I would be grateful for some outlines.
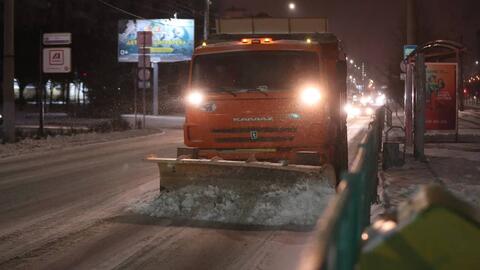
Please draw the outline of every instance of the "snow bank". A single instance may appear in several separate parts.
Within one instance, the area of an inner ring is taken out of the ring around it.
[[[315,181],[301,181],[289,188],[272,185],[268,187],[268,191],[254,194],[241,194],[231,189],[224,189],[211,185],[206,187],[188,186],[175,191],[163,192],[155,198],[141,201],[134,203],[130,210],[139,213],[157,217],[182,218],[204,221],[210,221],[239,224],[260,225],[276,226],[285,225],[314,225],[332,197],[335,193],[335,189]]]
[[[158,130],[142,129],[140,130],[132,130],[104,133],[82,133],[69,136],[60,135],[52,136],[48,136],[44,139],[37,139],[27,138],[15,143],[0,144],[0,158],[2,158],[24,154],[28,154],[53,150],[64,149],[64,148],[82,145],[103,142],[107,142],[140,136],[144,136],[161,132]]]
[[[448,188],[454,195],[463,200],[478,208],[480,208],[480,185],[458,184],[449,184]]]

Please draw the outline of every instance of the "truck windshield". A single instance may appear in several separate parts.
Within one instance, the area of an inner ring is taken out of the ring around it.
[[[293,89],[306,82],[313,83],[317,83],[319,74],[319,59],[317,54],[313,52],[289,51],[250,51],[248,52],[237,52],[202,55],[195,57],[193,66],[192,85],[196,87],[200,87],[208,91],[221,92],[219,91],[238,92],[253,90],[265,92],[272,90],[288,90]]]

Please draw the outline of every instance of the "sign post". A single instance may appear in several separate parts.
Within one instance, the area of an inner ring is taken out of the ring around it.
[[[416,45],[404,45],[403,50],[403,57],[404,55],[403,59],[405,59],[415,50],[416,50],[418,46]]]
[[[54,47],[52,48],[43,48],[43,73],[71,73],[71,49],[66,47]]]
[[[38,90],[40,104],[39,123],[39,135],[44,137],[44,117],[46,96],[46,92],[44,88],[43,77],[43,73],[54,74],[61,73],[63,74],[70,73],[72,69],[71,58],[71,47],[64,47],[67,45],[71,45],[72,41],[72,37],[71,33],[41,33],[40,52],[40,65],[39,92]],[[43,47],[43,45],[48,46],[50,47]]]
[[[158,64],[159,63],[156,62],[152,63],[153,67],[153,99],[152,114],[154,115],[158,115],[158,96],[159,92],[158,77]]]
[[[71,33],[45,33],[43,36],[43,44],[47,46],[64,45],[70,45],[72,41],[72,37]]]
[[[142,128],[145,128],[146,124],[146,91],[147,85],[149,88],[150,78],[150,70],[146,69],[151,66],[150,60],[150,56],[147,54],[151,53],[149,48],[152,46],[152,32],[148,31],[138,31],[137,34],[137,44],[139,48],[139,52],[141,53],[138,58],[138,67],[141,69],[138,71],[139,85],[142,89],[142,93],[143,97],[142,96],[143,115]]]

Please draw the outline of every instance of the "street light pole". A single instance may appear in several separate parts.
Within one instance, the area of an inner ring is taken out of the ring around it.
[[[210,0],[205,0],[205,4],[204,19],[204,34],[203,38],[205,42],[208,38],[209,32],[209,20]]]
[[[14,80],[14,0],[4,0],[4,60],[3,83],[3,106],[4,122],[3,120],[5,142],[15,143],[15,113]]]
[[[425,57],[423,53],[418,53],[416,58],[415,75],[415,103],[414,126],[414,157],[421,161],[425,161],[424,148],[425,122],[426,91],[425,87],[426,80],[426,76]]]
[[[405,127],[406,145],[411,145],[412,133],[413,128],[412,126],[413,104],[412,95],[413,97],[413,89],[407,73],[407,79],[405,80],[404,93],[404,123]],[[416,0],[407,0],[406,7],[406,25],[407,37],[406,44],[411,45],[415,45],[417,41],[416,40],[416,29],[417,25],[415,8],[416,4]]]
[[[406,21],[407,27],[407,44],[411,45],[416,44],[416,31],[417,25],[415,8],[416,4],[416,0],[407,0],[407,17],[406,15],[407,23]]]

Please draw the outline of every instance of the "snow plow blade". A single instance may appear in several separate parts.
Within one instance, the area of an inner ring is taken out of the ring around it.
[[[265,192],[269,185],[275,185],[281,187],[287,187],[297,183],[298,180],[307,181],[322,182],[323,185],[334,188],[336,179],[333,167],[329,165],[321,166],[297,165],[291,165],[283,166],[277,163],[263,162],[252,162],[200,159],[184,159],[164,158],[148,157],[146,161],[157,163],[160,173],[160,184],[161,190],[165,189],[169,191],[192,185],[212,185],[235,190],[238,192]]]
[[[285,166],[275,163],[196,159],[179,159],[150,157],[145,160],[158,164],[160,174],[160,193],[154,200],[146,203],[140,212],[151,216],[215,222],[247,225],[301,227],[313,227],[329,201],[335,195],[335,173],[333,167],[328,165],[324,166],[291,165]]]

